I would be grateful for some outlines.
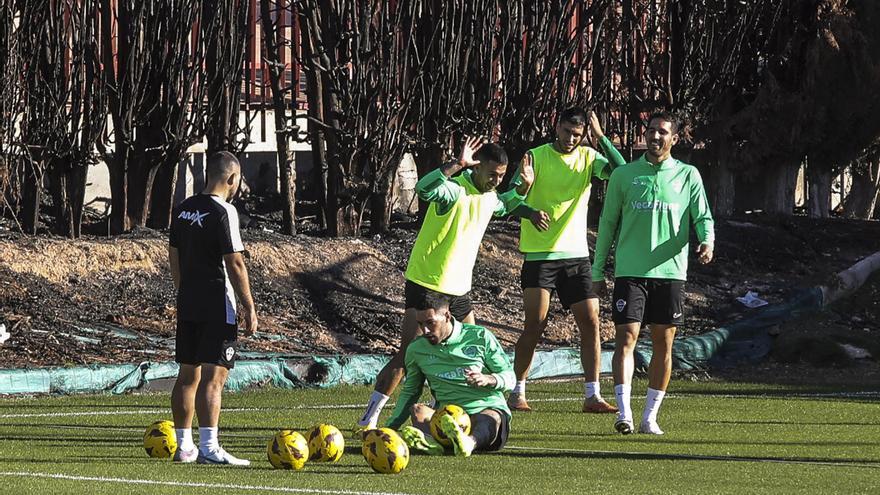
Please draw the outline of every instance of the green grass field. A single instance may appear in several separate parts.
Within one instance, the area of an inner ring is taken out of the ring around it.
[[[174,464],[169,461],[148,458],[141,447],[144,427],[156,419],[170,419],[168,394],[62,397],[0,400],[0,476],[4,493],[211,493],[399,493],[404,494],[663,493],[878,493],[880,482],[880,390],[809,389],[748,384],[674,382],[659,419],[667,434],[661,437],[641,435],[620,436],[612,431],[613,417],[579,414],[581,383],[531,383],[528,394],[536,412],[514,415],[509,446],[495,454],[478,454],[470,458],[413,456],[407,469],[399,475],[374,475],[361,456],[359,442],[349,440],[344,457],[335,465],[311,463],[299,472],[273,470],[266,460],[265,445],[273,432],[284,427],[303,431],[316,422],[336,424],[348,436],[370,391],[367,387],[346,387],[329,390],[268,390],[226,395],[220,440],[232,453],[255,461],[249,469]],[[638,381],[634,387],[634,407],[640,415],[646,383]],[[606,396],[612,387],[603,381]]]

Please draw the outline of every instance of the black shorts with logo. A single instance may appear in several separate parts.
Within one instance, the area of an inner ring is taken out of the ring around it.
[[[192,365],[207,364],[219,365],[229,369],[233,368],[238,352],[237,336],[238,332],[236,325],[222,322],[198,322],[177,320],[175,361],[179,363]]]
[[[414,308],[421,306],[426,296],[431,289],[429,289],[409,280],[405,280],[405,309]],[[447,295],[450,299],[450,312],[456,320],[461,321],[474,310],[468,293],[461,296]]]
[[[592,290],[591,264],[588,257],[554,260],[525,260],[522,265],[521,276],[521,285],[522,289],[531,288],[542,288],[556,291],[563,306],[567,308],[574,304],[584,300],[597,297]]]
[[[494,440],[487,446],[477,448],[478,451],[487,452],[492,452],[501,450],[507,443],[510,431],[510,416],[498,409],[491,408],[500,415],[502,419],[498,431]],[[471,416],[483,415],[482,411]]]
[[[622,277],[615,279],[612,304],[612,318],[615,324],[622,324],[639,322],[646,324],[671,325],[683,325],[684,281],[678,280]]]

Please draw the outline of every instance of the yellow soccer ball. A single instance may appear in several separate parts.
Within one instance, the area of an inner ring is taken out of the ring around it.
[[[409,448],[400,436],[395,431],[388,428],[382,428],[368,431],[364,436],[362,452],[367,462],[374,471],[385,474],[396,474],[405,469],[409,460]]]
[[[440,409],[436,410],[431,419],[430,424],[430,431],[435,440],[442,445],[448,447],[452,446],[452,442],[442,431],[440,423],[440,418],[445,415],[451,415],[458,425],[461,427],[465,434],[470,434],[471,426],[470,416],[460,406],[449,404]]]
[[[309,451],[309,460],[324,462],[336,462],[342,457],[345,447],[345,443],[343,435],[335,426],[327,424],[318,424],[311,429],[307,435]]]
[[[303,468],[309,456],[309,448],[308,443],[304,437],[299,433],[291,430],[281,430],[274,435],[269,441],[267,448],[267,457],[270,463],[274,468],[279,469],[299,470]]]
[[[157,421],[148,426],[144,434],[143,441],[144,448],[146,452],[150,457],[159,458],[171,458],[174,454],[177,448],[177,443],[173,421],[163,420]]]

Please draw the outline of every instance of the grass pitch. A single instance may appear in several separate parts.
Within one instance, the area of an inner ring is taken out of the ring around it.
[[[876,493],[880,472],[880,390],[810,389],[751,384],[673,382],[659,418],[666,435],[659,437],[635,434],[624,437],[613,432],[613,416],[580,414],[581,382],[531,383],[527,394],[536,412],[514,414],[509,445],[500,453],[476,454],[470,458],[412,456],[408,469],[397,475],[374,474],[360,455],[360,443],[350,439],[350,431],[371,391],[366,387],[345,387],[328,390],[267,390],[225,395],[220,440],[231,453],[254,461],[250,468],[182,465],[147,457],[142,448],[142,432],[151,421],[170,418],[168,394],[0,399],[0,481],[6,494],[31,493],[158,493],[217,494],[250,493],[476,494],[519,495],[545,493]],[[266,442],[277,429],[288,428],[303,432],[318,421],[334,424],[348,437],[346,453],[337,464],[308,463],[302,472],[273,470],[265,458]],[[644,381],[634,383],[634,409],[639,417],[646,385]],[[610,395],[611,385],[603,381],[604,395]]]

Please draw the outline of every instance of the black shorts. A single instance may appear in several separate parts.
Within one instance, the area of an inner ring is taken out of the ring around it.
[[[232,369],[238,353],[237,336],[237,325],[220,322],[205,322],[177,321],[175,360],[179,363],[192,365],[213,364]]]
[[[421,305],[427,293],[431,290],[416,283],[406,279],[405,284],[405,305],[406,309],[415,308]],[[461,296],[447,295],[450,299],[450,312],[456,320],[461,321],[474,310],[468,293]]]
[[[542,288],[556,291],[563,306],[567,308],[574,304],[584,300],[597,297],[592,290],[591,264],[588,257],[557,260],[525,260],[522,265],[521,276],[521,285],[522,289],[531,288]]]
[[[639,322],[646,324],[673,325],[683,325],[684,281],[678,280],[638,278],[615,278],[612,305],[612,318],[615,324],[622,324]]]
[[[501,416],[502,420],[495,438],[488,446],[476,449],[483,452],[488,452],[499,451],[506,445],[510,431],[510,416],[503,411],[493,408],[492,410],[497,412]],[[483,414],[480,412],[470,416],[477,416]]]

